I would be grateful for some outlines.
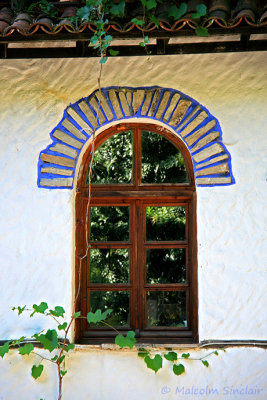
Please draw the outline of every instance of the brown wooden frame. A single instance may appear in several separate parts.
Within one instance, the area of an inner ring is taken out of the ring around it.
[[[95,248],[133,248],[131,255],[130,282],[126,284],[90,284],[91,290],[126,290],[130,292],[130,303],[131,329],[135,330],[138,342],[149,343],[189,343],[198,342],[198,307],[196,213],[196,197],[193,167],[190,153],[182,141],[174,134],[161,126],[152,124],[134,123],[121,123],[106,130],[95,138],[95,149],[115,133],[131,130],[133,134],[133,184],[126,184],[92,185],[91,192],[90,206],[113,205],[130,206],[130,237],[129,242],[101,242],[93,244]],[[172,142],[181,152],[184,158],[188,174],[189,184],[142,184],[140,175],[141,145],[141,130],[148,130],[161,134]],[[184,328],[169,328],[155,327],[149,329],[144,327],[145,315],[145,292],[149,290],[155,291],[159,290],[186,291],[187,299],[188,326]],[[76,303],[76,311],[81,310],[83,317],[88,311],[88,296],[87,259],[82,260],[79,284],[79,258],[86,253],[85,224],[88,196],[88,187],[85,183],[90,159],[91,147],[90,145],[83,157],[77,183],[77,189],[75,205],[76,209],[76,262],[75,287],[78,292],[78,299]],[[146,248],[187,248],[187,284],[156,284],[150,285],[145,283],[145,268],[144,253]],[[176,206],[185,205],[187,210],[186,241],[145,242],[145,217],[144,212],[146,204],[160,206]],[[76,320],[75,331],[76,342],[83,343],[93,343],[114,342],[115,333],[107,328],[88,328],[86,318]],[[121,328],[120,332],[125,333],[128,329]]]

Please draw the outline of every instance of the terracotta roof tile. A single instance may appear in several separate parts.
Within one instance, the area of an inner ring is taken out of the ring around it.
[[[14,14],[10,8],[4,7],[0,10],[0,38],[22,35],[23,37],[33,36],[37,34],[56,35],[60,33],[71,33],[74,35],[78,33],[88,33],[89,38],[97,27],[92,23],[82,23],[76,27],[70,18],[75,15],[80,3],[74,3],[72,7],[68,1],[65,5],[63,1],[62,3],[54,3],[60,12],[60,17],[53,20],[44,14],[39,15],[33,20],[29,14],[25,13]],[[234,32],[237,27],[249,27],[260,28],[261,33],[267,29],[267,0],[264,2],[260,0],[240,0],[236,1],[226,0],[212,0],[209,4],[207,15],[205,19],[204,26],[209,27],[211,35],[213,29],[220,29]],[[134,2],[127,4],[126,17],[115,21],[110,21],[106,28],[109,32],[121,37],[130,31],[133,36],[135,32],[140,35],[140,31],[149,32],[165,31],[167,33],[187,33],[196,29],[199,25],[199,21],[191,18],[191,12],[194,12],[197,4],[203,3],[203,0],[190,0],[188,3],[188,13],[177,21],[173,21],[173,19],[168,17],[168,8],[174,2],[170,1],[159,4],[155,13],[160,22],[159,29],[153,21],[147,21],[146,25],[140,26],[135,24],[130,20],[134,17],[142,16],[142,7],[136,7]]]

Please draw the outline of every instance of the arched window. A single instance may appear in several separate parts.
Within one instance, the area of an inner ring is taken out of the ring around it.
[[[78,308],[84,316],[89,311],[113,309],[107,321],[123,334],[130,329],[136,331],[136,337],[139,342],[174,343],[183,342],[190,343],[198,340],[197,327],[196,204],[194,176],[191,158],[186,147],[177,136],[160,126],[149,124],[121,124],[108,129],[97,136],[95,140],[95,151],[91,179],[91,193],[90,202],[88,207],[88,172],[90,167],[91,151],[90,146],[83,158],[78,180],[76,199],[76,290],[80,287]],[[85,319],[81,319],[76,325],[76,341],[83,343],[113,342],[116,333],[104,325],[89,325]],[[88,246],[88,255],[82,262],[80,274],[78,273],[79,257],[85,253]]]

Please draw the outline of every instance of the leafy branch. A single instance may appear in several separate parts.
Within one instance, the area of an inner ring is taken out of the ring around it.
[[[140,348],[138,354],[139,357],[143,358],[147,366],[147,368],[152,369],[155,373],[162,368],[163,364],[163,359],[165,359],[173,364],[172,370],[175,375],[181,375],[185,372],[185,368],[184,364],[180,363],[179,360],[198,361],[202,363],[205,367],[209,367],[209,363],[207,360],[207,358],[214,354],[214,355],[218,356],[219,352],[215,350],[203,356],[197,358],[191,357],[190,353],[182,353],[180,357],[177,352],[173,351],[172,349],[168,349],[168,352],[157,354],[153,356],[146,348]],[[221,350],[224,351],[226,350]]]

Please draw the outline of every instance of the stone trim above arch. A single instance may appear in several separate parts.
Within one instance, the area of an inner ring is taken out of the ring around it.
[[[83,147],[92,134],[93,130],[114,122],[131,118],[148,118],[154,123],[159,121],[176,132],[189,149],[193,162],[196,184],[198,186],[230,185],[235,183],[231,166],[231,156],[222,141],[222,132],[218,121],[210,113],[207,109],[191,98],[176,90],[155,86],[151,87],[106,87],[101,90],[101,105],[97,121],[96,115],[100,99],[100,94],[98,90],[94,91],[91,95],[67,107],[62,119],[50,134],[53,143],[40,153],[38,165],[38,186],[44,188],[65,188],[72,189],[74,180],[76,166],[79,155]]]

